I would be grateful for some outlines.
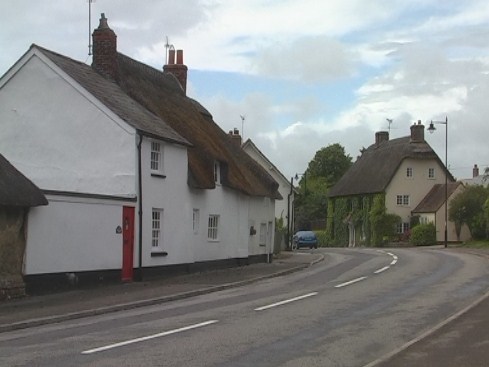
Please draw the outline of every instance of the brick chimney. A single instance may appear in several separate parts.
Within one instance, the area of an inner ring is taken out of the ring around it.
[[[171,48],[168,52],[168,64],[163,66],[163,71],[173,74],[179,82],[184,92],[186,93],[187,75],[188,68],[183,62],[183,50],[176,50],[176,63],[175,60],[175,50]]]
[[[411,138],[410,142],[412,143],[423,142],[425,141],[424,136],[424,125],[421,124],[421,120],[418,120],[417,125],[415,122],[411,127]]]
[[[233,142],[239,147],[241,147],[242,143],[242,139],[240,135],[239,130],[236,128],[233,129],[235,130],[230,130],[229,133],[229,135]]]
[[[479,168],[477,164],[474,164],[473,171],[473,178],[475,178],[479,176]]]
[[[389,132],[385,131],[380,131],[375,133],[375,145],[379,145],[383,142],[385,141],[389,141]]]
[[[105,77],[117,80],[118,73],[117,54],[117,37],[114,31],[109,28],[105,15],[103,12],[101,15],[99,27],[95,29],[92,35],[93,41],[93,55],[92,68]]]

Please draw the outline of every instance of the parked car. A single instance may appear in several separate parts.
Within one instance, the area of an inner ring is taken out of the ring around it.
[[[316,236],[314,232],[312,231],[298,231],[293,237],[293,243],[294,247],[298,249],[302,247],[309,247],[310,249],[319,247],[318,246],[318,241]]]

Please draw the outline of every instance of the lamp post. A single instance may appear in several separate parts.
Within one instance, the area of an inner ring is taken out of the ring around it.
[[[446,117],[445,121],[435,121],[431,120],[428,130],[432,134],[436,129],[434,125],[437,124],[441,124],[445,125],[445,133],[446,131],[445,138],[445,217],[444,240],[444,247],[447,248],[447,237],[448,231],[447,227],[448,223],[448,167],[447,163],[448,131],[448,118]]]
[[[296,179],[294,180],[299,180],[299,176],[303,176],[304,178],[304,193],[306,197],[307,195],[307,171],[303,173],[296,173],[294,178]]]

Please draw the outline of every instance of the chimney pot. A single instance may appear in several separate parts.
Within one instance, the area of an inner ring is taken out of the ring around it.
[[[183,65],[183,50],[177,50],[177,53],[176,64],[181,65]]]
[[[183,50],[176,50],[176,64],[175,61],[175,50],[169,49],[169,63],[163,66],[163,71],[166,73],[171,73],[176,77],[180,84],[184,92],[186,93],[187,75],[188,70],[187,66],[183,64]]]
[[[168,54],[168,64],[170,65],[174,65],[175,63],[175,50],[173,49],[169,49]]]
[[[473,178],[475,178],[479,176],[479,169],[477,164],[474,164],[473,171]]]

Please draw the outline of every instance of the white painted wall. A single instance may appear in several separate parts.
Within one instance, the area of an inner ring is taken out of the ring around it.
[[[285,226],[287,223],[287,216],[289,212],[288,207],[288,196],[291,192],[290,181],[286,180],[282,174],[273,165],[272,167],[266,158],[251,145],[244,145],[243,148],[246,152],[252,158],[264,168],[273,178],[280,185],[278,190],[281,195],[283,199],[275,201],[275,218],[283,218]],[[294,192],[292,192],[290,203],[290,213],[292,213],[292,203],[294,200]]]
[[[24,266],[24,271],[26,275],[49,273],[115,269],[122,269],[122,234],[116,234],[116,226],[122,226],[122,209],[124,205],[135,206],[135,202],[126,202],[67,197],[48,195],[49,206],[30,208],[28,220],[26,254]]]
[[[21,69],[15,68],[3,78],[0,87],[0,152],[18,169],[42,189],[135,197],[135,166],[135,134],[133,129],[119,119],[85,92],[72,84],[72,80],[61,72],[48,60],[35,54],[27,56],[28,60]]]
[[[150,166],[151,139],[144,137],[141,152],[142,159],[143,221],[142,245],[143,249],[143,267],[193,262],[192,235],[192,205],[188,191],[187,178],[188,161],[186,148],[182,146],[159,141],[162,153],[163,171],[165,178],[152,176]],[[162,246],[158,249],[153,249],[151,244],[152,234],[152,208],[163,209],[162,226]],[[151,251],[166,251],[169,255],[165,257],[151,257]]]

